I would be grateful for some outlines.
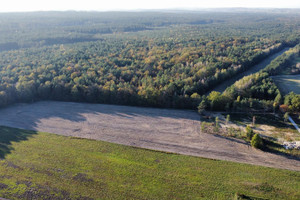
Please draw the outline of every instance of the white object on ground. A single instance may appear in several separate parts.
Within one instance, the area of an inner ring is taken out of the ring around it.
[[[284,142],[283,145],[285,149],[299,149],[300,151],[300,141],[296,141],[294,142]]]

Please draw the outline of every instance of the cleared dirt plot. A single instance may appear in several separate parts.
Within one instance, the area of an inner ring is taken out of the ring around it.
[[[254,149],[241,140],[224,138],[224,137],[208,134],[201,133],[199,116],[196,112],[179,110],[146,108],[123,106],[61,102],[44,101],[31,104],[20,104],[4,109],[0,109],[0,125],[52,133],[63,135],[99,140],[156,150],[210,158],[273,167],[300,171],[300,161],[298,160],[264,152]]]
[[[280,76],[273,76],[272,78],[277,86],[280,90],[282,93],[287,94],[290,92],[293,92],[297,94],[300,94],[300,75],[284,75]]]

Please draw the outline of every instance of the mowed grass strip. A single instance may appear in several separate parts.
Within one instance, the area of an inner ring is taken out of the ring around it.
[[[287,94],[291,92],[293,92],[297,94],[300,94],[300,75],[282,75],[280,76],[273,76],[272,78],[277,86],[283,94]]]
[[[52,134],[29,131],[4,127],[0,127],[0,149],[2,157],[0,161],[0,197],[11,199],[232,199],[236,193],[254,197],[273,199],[300,199],[300,172],[276,169],[237,163],[159,152],[98,141],[61,136]]]

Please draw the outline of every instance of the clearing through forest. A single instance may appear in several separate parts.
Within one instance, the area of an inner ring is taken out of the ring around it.
[[[278,76],[273,76],[271,77],[279,89],[283,94],[287,94],[291,92],[293,92],[297,94],[300,94],[300,75],[280,75]]]
[[[193,111],[135,107],[111,105],[45,101],[29,104],[19,104],[0,110],[0,125],[31,130],[53,133],[61,135],[78,137],[105,141],[149,149],[176,153],[201,157],[231,161],[300,171],[300,161],[296,159],[288,158],[284,156],[264,152],[253,148],[241,140],[230,138],[225,138],[221,136],[201,133],[200,126],[200,118],[198,114]]]
[[[232,85],[237,81],[243,78],[244,77],[252,74],[258,72],[263,69],[267,66],[275,59],[279,56],[286,52],[286,51],[290,49],[291,48],[286,47],[280,51],[269,56],[259,63],[247,69],[246,71],[239,73],[231,78],[226,80],[210,90],[205,94],[207,95],[212,91],[224,92],[227,88],[228,87]]]

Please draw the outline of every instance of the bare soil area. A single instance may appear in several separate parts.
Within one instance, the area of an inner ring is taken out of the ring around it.
[[[300,171],[300,160],[279,155],[264,152],[253,148],[241,140],[214,135],[201,133],[200,124],[200,117],[196,112],[192,111],[135,107],[110,105],[63,102],[44,101],[31,104],[19,104],[0,110],[0,125],[31,130],[53,133],[61,135],[78,137],[106,141],[121,144],[150,149],[215,159],[225,160],[243,163]]]

